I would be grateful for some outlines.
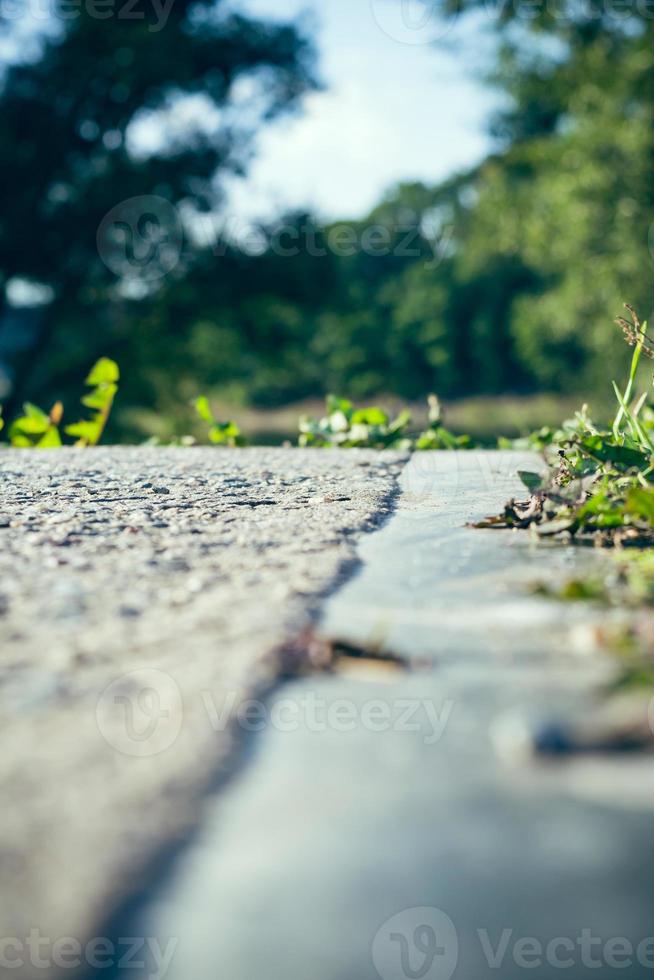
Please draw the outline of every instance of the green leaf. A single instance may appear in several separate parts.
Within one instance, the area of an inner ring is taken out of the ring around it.
[[[597,528],[612,528],[624,526],[625,520],[624,509],[620,501],[603,493],[599,493],[589,498],[577,511],[576,516],[577,520],[583,525],[589,524]]]
[[[205,396],[199,396],[195,401],[195,408],[198,415],[202,420],[210,424],[212,424],[214,420],[208,398]]]
[[[239,427],[232,420],[224,423],[215,423],[210,429],[208,435],[211,442],[216,445],[225,445],[234,447],[244,444],[244,440],[241,434]]]
[[[32,435],[39,435],[44,433],[50,425],[49,419],[45,415],[45,421],[32,417],[24,416],[15,420],[10,427],[10,433],[20,433],[27,436]]]
[[[37,448],[60,448],[62,444],[58,428],[52,424],[43,436],[39,440],[37,443]]]
[[[351,401],[332,395],[328,395],[326,400],[327,406],[327,414],[330,415],[337,412],[341,412],[349,419],[350,416],[353,410],[353,405]]]
[[[26,436],[22,435],[19,430],[15,430],[13,426],[9,429],[9,438],[12,446],[18,448],[28,448],[33,446],[34,444],[32,440]]]
[[[119,373],[118,365],[109,358],[103,357],[96,362],[86,379],[86,384],[92,386],[92,390],[82,397],[81,401],[84,406],[95,410],[94,414],[89,420],[81,420],[66,427],[64,432],[77,438],[79,445],[96,445],[100,440],[109,416],[118,387]]]
[[[118,386],[112,383],[108,383],[100,386],[81,398],[81,402],[84,406],[100,410],[104,409],[110,406],[118,390]]]
[[[85,383],[90,386],[97,386],[107,384],[114,384],[119,381],[120,375],[118,365],[112,360],[106,357],[101,357],[94,365],[91,369],[86,379]]]
[[[9,428],[9,440],[12,446],[20,448],[45,448],[58,447],[62,444],[57,426],[48,414],[32,403],[25,403],[23,407],[25,414],[13,421]],[[62,408],[60,403],[56,403],[53,407],[53,417],[55,421],[61,418]]]
[[[635,467],[645,470],[649,461],[648,455],[636,449],[627,446],[614,444],[597,435],[587,437],[579,441],[579,447],[586,453],[603,462],[611,462],[628,468]]]
[[[101,433],[100,420],[85,420],[79,422],[67,425],[64,430],[68,434],[90,445],[95,445],[98,440]]]
[[[541,488],[543,480],[540,474],[534,472],[518,470],[518,476],[527,489],[531,491],[532,493]]]
[[[379,407],[372,406],[354,411],[351,417],[351,424],[355,424],[386,426],[389,421],[388,415]]]
[[[42,410],[32,403],[26,402],[23,407],[24,415],[14,420],[9,427],[9,440],[12,445],[18,447],[28,447],[38,445],[40,438],[46,434],[52,426],[51,418]]]
[[[389,425],[389,433],[393,433],[393,434],[401,432],[411,423],[411,414],[409,410],[403,409],[399,414],[395,420]]]
[[[654,526],[654,489],[638,488],[633,488],[628,492],[626,500],[626,510],[631,514],[644,519]]]
[[[30,420],[32,422],[41,424],[45,429],[50,423],[49,415],[37,406],[32,403],[26,402],[23,407],[25,418]]]

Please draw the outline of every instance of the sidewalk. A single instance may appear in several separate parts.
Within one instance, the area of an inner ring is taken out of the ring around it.
[[[402,655],[414,665],[412,670],[352,659],[339,674],[307,676],[279,689],[240,722],[256,731],[253,755],[239,778],[206,806],[200,831],[142,907],[121,921],[118,935],[138,936],[156,951],[138,977],[165,975],[170,980],[252,980],[416,980],[518,980],[530,972],[541,978],[605,976],[613,967],[629,977],[649,977],[654,966],[654,929],[651,918],[654,787],[652,755],[590,756],[540,760],[511,751],[513,722],[574,715],[592,705],[614,668],[614,660],[575,641],[600,614],[587,606],[565,605],[532,596],[529,585],[542,576],[569,574],[604,555],[563,546],[535,549],[526,533],[468,530],[465,521],[498,510],[509,495],[520,491],[515,466],[538,466],[538,460],[511,453],[416,454],[401,476],[402,493],[393,517],[382,529],[360,541],[361,570],[328,601],[321,629],[333,636]]]

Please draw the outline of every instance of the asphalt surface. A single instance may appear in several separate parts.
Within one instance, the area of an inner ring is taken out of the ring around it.
[[[2,951],[15,976],[71,975],[78,946],[85,952],[109,914],[142,886],[160,853],[173,846],[196,824],[202,795],[231,771],[234,753],[233,718],[250,695],[273,686],[281,666],[278,652],[301,637],[322,600],[356,565],[356,542],[386,519],[393,506],[402,456],[360,451],[319,451],[290,449],[104,448],[48,451],[3,450],[0,454],[0,771],[0,861],[3,883],[0,934],[11,943]],[[94,947],[89,960],[103,958]]]

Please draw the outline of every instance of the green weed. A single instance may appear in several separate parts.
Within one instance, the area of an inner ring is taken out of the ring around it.
[[[13,421],[9,427],[8,435],[11,446],[23,448],[56,448],[62,445],[59,427],[63,413],[63,405],[57,401],[48,414],[32,403],[26,402],[23,407],[23,415]]]
[[[405,433],[411,419],[409,411],[402,411],[392,422],[386,412],[376,406],[357,409],[350,400],[329,395],[326,402],[326,415],[319,420],[308,416],[302,416],[299,421],[299,446],[321,447],[334,446],[343,448],[408,449],[410,445]]]
[[[119,369],[115,362],[107,358],[101,358],[94,365],[84,382],[93,389],[81,399],[83,406],[94,409],[92,416],[88,419],[64,427],[65,433],[76,438],[76,446],[95,445],[99,442],[107,422],[118,387]],[[9,444],[17,448],[58,448],[62,446],[60,427],[63,415],[63,405],[58,400],[48,413],[30,402],[26,402],[23,407],[23,415],[13,420],[8,429]],[[0,416],[0,431],[4,424]]]
[[[221,423],[215,419],[207,396],[200,396],[195,400],[194,404],[198,417],[208,425],[208,437],[211,444],[233,447],[245,445],[245,440],[238,426],[232,421]]]
[[[373,406],[357,409],[350,400],[329,395],[326,402],[326,415],[320,419],[302,415],[299,421],[299,446],[353,448],[390,449],[402,451],[472,448],[472,442],[468,436],[456,436],[443,427],[441,406],[435,394],[429,396],[429,424],[427,429],[413,437],[409,432],[411,416],[408,410],[402,410],[394,420],[381,407]]]
[[[474,448],[472,440],[468,435],[456,436],[444,427],[442,407],[436,395],[431,394],[428,398],[429,414],[429,427],[416,437],[413,448],[419,451],[426,450],[450,450]]]
[[[120,375],[118,365],[111,359],[104,357],[96,362],[86,379],[85,384],[91,387],[91,391],[81,399],[83,405],[94,410],[90,418],[65,426],[65,433],[76,438],[78,446],[95,446],[100,440],[108,419],[118,387],[118,383]]]
[[[477,527],[534,527],[539,535],[555,535],[565,533],[580,539],[592,539],[598,544],[654,546],[654,412],[645,403],[645,396],[633,397],[640,356],[654,357],[654,350],[647,335],[647,324],[641,324],[635,311],[627,306],[631,318],[618,317],[618,322],[630,346],[634,347],[626,386],[623,391],[613,382],[618,408],[610,429],[600,427],[592,421],[585,406],[557,430],[541,430],[518,448],[539,448],[543,453],[547,466],[545,473],[520,473],[521,478],[532,496],[525,502],[508,501],[503,514],[478,522]]]

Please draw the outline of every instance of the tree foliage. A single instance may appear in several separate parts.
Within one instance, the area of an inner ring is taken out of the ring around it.
[[[0,226],[0,301],[7,283],[18,278],[38,285],[51,299],[45,310],[36,351],[29,351],[29,362],[39,361],[35,384],[62,370],[64,381],[79,374],[79,364],[88,362],[89,348],[104,352],[130,327],[123,305],[127,296],[152,297],[166,272],[181,280],[196,258],[186,229],[191,216],[214,210],[222,200],[220,177],[245,169],[254,133],[263,122],[294,106],[313,83],[312,48],[294,26],[268,24],[237,14],[222,0],[176,0],[162,4],[146,0],[108,6],[89,2],[74,5],[58,0],[34,56],[24,56],[14,21],[1,26],[6,48],[16,51],[0,82],[0,182],[4,190]],[[118,229],[124,236],[124,265],[113,261],[112,244],[101,242],[103,222],[117,207]],[[144,254],[149,259],[148,277],[138,277],[138,263]],[[162,250],[156,236],[172,234],[175,240]],[[180,252],[170,264],[170,246]]]
[[[217,212],[221,199],[215,174],[243,168],[250,136],[226,124],[168,135],[161,148],[142,157],[130,150],[130,125],[198,93],[220,110],[237,104],[239,78],[264,75],[265,105],[256,122],[296,103],[311,84],[309,48],[293,28],[263,26],[234,15],[219,15],[222,4],[176,2],[162,31],[82,17],[45,45],[38,60],[9,69],[0,98],[0,178],[13,190],[0,222],[0,276],[23,276],[51,287],[56,338],[34,376],[34,395],[45,402],[97,354],[107,349],[125,367],[120,409],[124,429],[136,404],[170,414],[200,391],[266,406],[338,390],[360,400],[386,392],[419,399],[433,390],[448,398],[477,393],[594,390],[605,382],[606,364],[619,351],[620,337],[610,326],[614,311],[628,298],[652,320],[651,279],[654,243],[654,22],[647,4],[555,2],[501,4],[495,12],[497,49],[489,80],[503,95],[501,111],[492,122],[496,149],[481,165],[434,188],[410,183],[393,189],[364,220],[324,226],[306,214],[292,214],[258,230],[256,255],[216,228],[201,248],[188,233],[178,263],[155,282],[137,291],[104,265],[94,243],[99,222],[116,201],[134,194],[159,194],[183,213]],[[489,4],[452,0],[463,16]]]

